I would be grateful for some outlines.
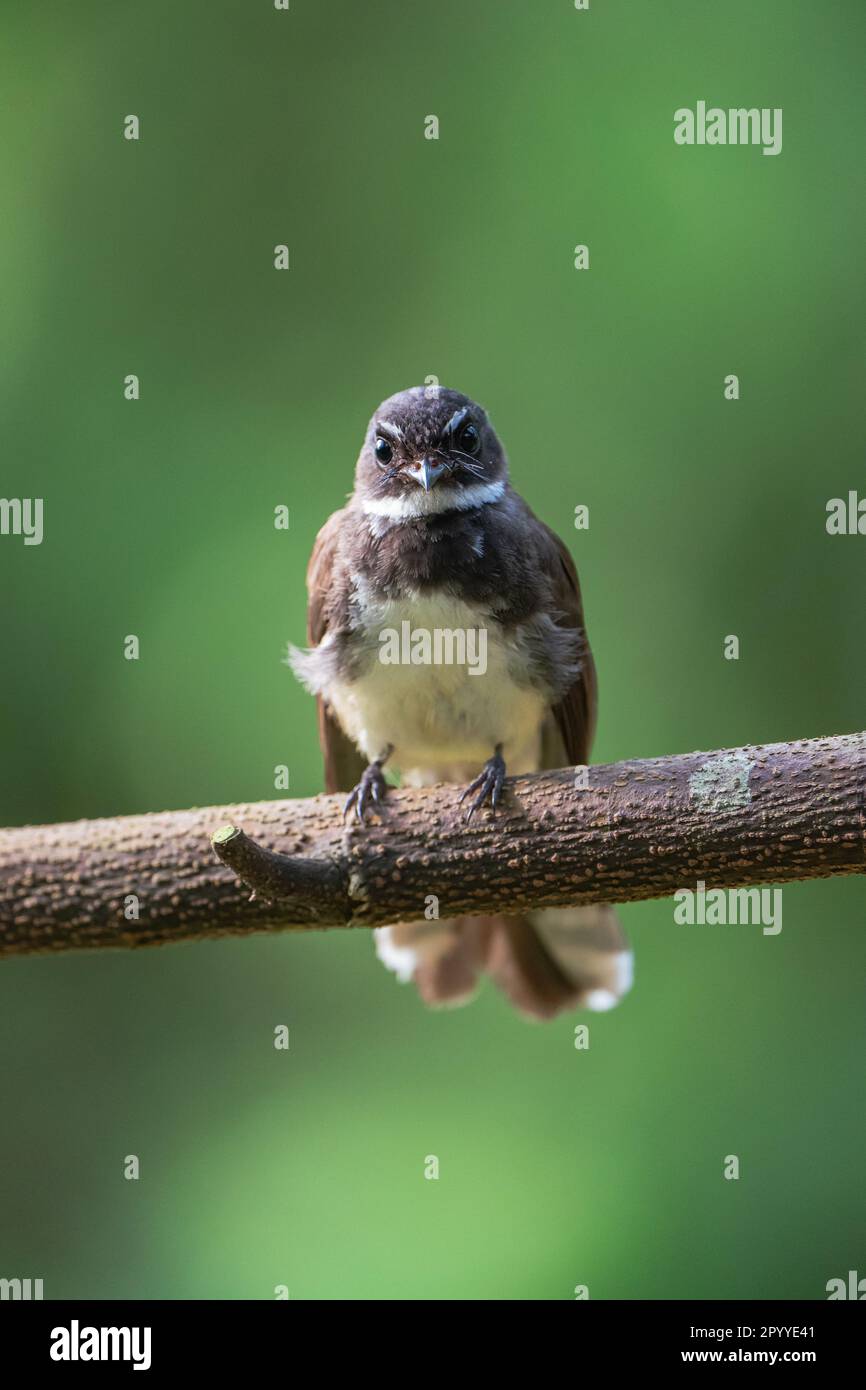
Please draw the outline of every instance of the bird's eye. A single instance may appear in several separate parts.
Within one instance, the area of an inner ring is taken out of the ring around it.
[[[378,462],[384,466],[391,462],[393,455],[393,449],[390,443],[384,438],[380,436],[376,438],[375,449],[375,455]]]
[[[460,450],[470,455],[475,455],[480,451],[481,441],[479,431],[475,425],[469,422],[463,428],[458,437],[458,446]]]

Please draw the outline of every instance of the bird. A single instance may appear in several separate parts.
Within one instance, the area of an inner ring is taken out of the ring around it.
[[[371,813],[387,814],[387,769],[398,773],[402,786],[456,785],[464,816],[494,815],[507,792],[506,776],[587,763],[596,722],[597,683],[576,568],[566,545],[529,507],[511,484],[505,451],[485,410],[461,391],[427,385],[403,390],[382,401],[368,423],[347,504],[328,519],[316,537],[307,571],[307,647],[289,647],[288,664],[316,700],[326,791],[348,793],[342,813],[363,822]],[[377,955],[400,980],[414,982],[423,1001],[433,1008],[468,1003],[488,975],[521,1015],[544,1021],[574,1009],[607,1010],[632,986],[632,954],[615,912],[609,904],[526,911],[521,914],[404,922],[374,929]],[[383,633],[461,633],[483,640],[484,663],[384,659]]]

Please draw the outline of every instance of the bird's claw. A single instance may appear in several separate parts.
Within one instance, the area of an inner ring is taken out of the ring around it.
[[[488,801],[494,814],[500,800],[506,773],[505,764],[498,747],[494,756],[487,760],[481,773],[464,791],[458,800],[461,805],[466,797],[477,791],[477,795],[466,813],[466,822],[471,821],[473,814]]]
[[[387,786],[380,762],[375,761],[366,768],[359,782],[346,799],[343,809],[343,820],[354,809],[358,820],[363,822],[365,813],[371,802],[380,804],[384,796]]]

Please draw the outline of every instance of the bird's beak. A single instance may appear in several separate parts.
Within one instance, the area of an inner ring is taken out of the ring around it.
[[[441,476],[446,470],[446,464],[429,459],[425,458],[418,463],[414,464],[406,470],[410,477],[424,488],[424,492],[429,492]]]

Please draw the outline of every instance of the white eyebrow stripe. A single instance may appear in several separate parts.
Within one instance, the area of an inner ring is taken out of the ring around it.
[[[449,420],[443,431],[443,437],[452,434],[463,421],[470,417],[470,412],[468,407],[464,406],[455,412]]]
[[[365,500],[363,504],[363,511],[368,515],[383,517],[396,521],[412,519],[451,510],[469,511],[500,500],[505,491],[505,481],[472,484],[458,491],[439,491],[435,488],[428,494],[420,489],[406,496],[399,497]]]
[[[378,421],[375,427],[376,432],[380,431],[399,441],[403,440],[403,432],[400,427],[386,420]]]

